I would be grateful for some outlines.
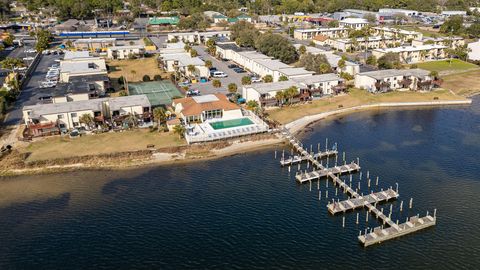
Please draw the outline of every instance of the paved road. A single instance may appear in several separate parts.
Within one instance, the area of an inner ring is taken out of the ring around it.
[[[227,86],[231,83],[235,83],[238,88],[238,92],[241,93],[241,86],[242,88],[241,80],[243,76],[247,76],[249,73],[237,73],[228,67],[229,64],[232,64],[232,62],[226,61],[222,61],[217,59],[206,52],[206,46],[194,46],[193,48],[197,51],[200,58],[204,60],[210,60],[214,66],[220,71],[224,72],[229,76],[225,78],[219,78],[222,84],[222,87],[218,88],[213,87],[212,82],[203,83],[199,83],[192,85],[192,89],[196,89],[200,90],[201,94],[224,93],[224,94],[228,93]]]
[[[54,61],[62,56],[54,55],[42,55],[39,63],[35,70],[32,73],[28,82],[24,86],[15,104],[13,109],[8,113],[5,119],[5,125],[13,125],[20,124],[22,120],[22,110],[23,106],[37,104],[39,101],[39,97],[43,95],[48,95],[52,93],[53,88],[39,89],[39,82],[45,80],[45,76],[50,66],[56,62]]]

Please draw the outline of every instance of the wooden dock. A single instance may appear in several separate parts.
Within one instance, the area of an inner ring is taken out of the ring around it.
[[[336,174],[340,174],[356,172],[356,171],[360,170],[360,166],[354,162],[352,162],[352,163],[339,166],[335,166],[330,168],[326,168],[324,167],[321,169],[308,172],[299,173],[295,176],[296,180],[300,183],[302,183],[315,180],[319,180],[320,178],[327,177],[329,173]]]
[[[379,243],[427,228],[436,224],[436,209],[433,216],[427,215],[421,218],[418,215],[407,219],[405,223],[400,224],[391,220],[392,207],[388,216],[383,213],[383,208],[381,211],[376,208],[377,203],[389,201],[391,199],[397,199],[399,196],[397,184],[397,190],[393,190],[391,187],[387,190],[365,195],[359,193],[360,186],[355,190],[344,182],[339,176],[342,174],[355,172],[361,170],[358,158],[357,163],[353,162],[346,164],[344,158],[344,165],[337,166],[337,163],[334,167],[328,168],[328,163],[325,167],[313,153],[306,150],[301,142],[294,137],[287,131],[283,131],[283,134],[288,140],[293,147],[300,155],[296,161],[294,156],[287,162],[282,158],[281,164],[289,165],[295,162],[301,162],[306,161],[311,163],[313,170],[309,172],[305,171],[296,174],[295,178],[299,183],[310,182],[325,177],[332,180],[333,184],[339,186],[350,198],[346,200],[329,203],[327,206],[328,211],[333,215],[339,213],[357,209],[362,207],[367,209],[369,214],[373,215],[383,223],[383,225],[370,230],[366,229],[363,235],[361,231],[357,239],[366,247],[370,245]],[[358,213],[357,215],[357,225],[358,223]],[[370,187],[370,179],[368,183]],[[345,216],[343,221],[345,222]]]
[[[288,158],[282,158],[280,161],[281,166],[287,166],[297,164],[302,162],[309,161],[309,156],[297,155],[295,155]],[[317,160],[325,158],[330,156],[334,156],[338,154],[338,152],[339,151],[331,149],[333,150],[328,150],[324,152],[320,152],[312,154],[311,154],[315,160]]]
[[[388,190],[370,194],[363,196],[359,196],[359,197],[337,202],[329,203],[327,206],[328,211],[332,214],[335,214],[352,210],[359,208],[365,207],[370,204],[373,204],[381,202],[385,202],[391,199],[395,199],[399,196],[397,192],[392,189],[388,189]]]
[[[406,222],[398,225],[385,228],[383,226],[375,228],[369,232],[365,232],[365,234],[360,234],[358,237],[359,240],[365,247],[371,245],[379,243],[411,233],[436,225],[436,216],[427,215],[423,217],[416,216],[408,218]]]

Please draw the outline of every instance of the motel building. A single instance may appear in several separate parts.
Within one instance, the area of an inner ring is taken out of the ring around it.
[[[316,36],[321,35],[330,38],[337,38],[346,37],[348,34],[349,28],[343,27],[337,27],[335,28],[327,28],[305,29],[295,29],[294,32],[294,37],[295,39],[304,40],[312,39]]]
[[[387,70],[380,70],[360,73],[355,76],[355,87],[361,89],[365,89],[371,93],[385,92],[402,89],[409,90],[429,91],[438,83],[430,75],[429,71],[421,69],[408,69],[404,70],[391,69]]]
[[[242,110],[239,106],[229,100],[225,95],[216,93],[202,96],[180,98],[172,100],[172,105],[178,118],[185,124],[186,130],[185,137],[188,143],[203,142],[224,139],[265,132],[268,130],[268,126],[257,116],[251,112]]]
[[[418,46],[406,46],[390,48],[376,49],[372,50],[372,53],[377,59],[390,52],[398,54],[402,63],[408,64],[429,61],[445,59],[446,55],[445,50],[448,47],[441,45],[420,45]]]

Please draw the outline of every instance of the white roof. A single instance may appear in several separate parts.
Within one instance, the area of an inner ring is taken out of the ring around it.
[[[78,39],[73,42],[76,43],[89,43],[106,42],[115,42],[116,40],[116,38],[86,38],[84,39]]]
[[[219,100],[216,95],[211,94],[207,94],[209,95],[198,96],[194,96],[193,99],[194,99],[196,103],[205,103],[219,101]]]
[[[110,50],[128,50],[143,49],[146,47],[143,45],[129,45],[125,46],[114,46],[107,48]]]
[[[375,36],[371,36],[366,38],[364,37],[355,38],[357,42],[363,42],[367,39],[369,42],[385,40],[390,40],[394,38],[392,37],[385,37]],[[337,42],[346,43],[350,43],[354,40],[350,38],[343,38],[341,39],[336,39]]]
[[[316,55],[321,53],[325,53],[326,51],[322,49],[310,46],[306,46],[305,44],[306,52],[308,53],[312,53],[310,54]],[[294,47],[298,50],[302,45],[303,44],[294,44]]]
[[[87,51],[66,51],[64,57],[65,60],[75,59],[82,58],[90,58],[89,52]]]
[[[296,29],[293,31],[298,32],[324,32],[337,31],[346,30],[346,28],[342,27],[336,27],[334,28],[324,28],[306,29]]]
[[[190,65],[199,66],[204,66],[205,62],[199,58],[197,57],[191,57],[190,54],[186,53],[173,53],[171,54],[161,54],[162,59],[165,61],[171,60],[179,62],[179,66],[186,66]]]
[[[281,91],[285,90],[293,86],[299,87],[299,88],[303,86],[298,83],[298,82],[291,80],[287,81],[286,81],[267,83],[259,83],[247,86],[244,87],[247,88],[252,89],[255,91],[261,94],[266,94],[270,92],[274,92]]]
[[[344,81],[336,74],[332,73],[328,73],[326,74],[322,74],[310,76],[292,78],[292,80],[302,84],[309,85],[317,83],[332,81]]]
[[[283,68],[278,71],[286,76],[291,76],[306,75],[310,75],[315,73],[311,71],[309,71],[303,68],[298,68],[291,67],[287,68]]]
[[[251,59],[270,59],[272,58],[268,56],[261,53],[259,53],[255,51],[240,51],[242,52],[238,52],[238,54],[246,58]]]
[[[368,21],[366,19],[360,18],[346,18],[342,20],[341,19],[340,23],[351,24],[368,24]]]
[[[271,70],[278,70],[286,68],[290,68],[292,67],[278,60],[272,59],[255,59],[255,62]]]
[[[381,31],[396,33],[399,33],[409,35],[420,35],[420,33],[415,31],[410,31],[402,29],[398,29],[389,27],[373,27],[373,29]]]

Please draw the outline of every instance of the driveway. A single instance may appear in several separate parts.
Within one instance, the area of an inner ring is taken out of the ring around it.
[[[192,89],[196,89],[200,90],[201,94],[205,94],[222,93],[226,94],[228,92],[227,88],[229,83],[236,83],[239,93],[241,93],[241,86],[242,88],[241,80],[243,76],[247,76],[249,73],[236,73],[227,66],[233,62],[228,61],[222,61],[210,55],[206,50],[205,46],[200,45],[192,47],[198,52],[198,56],[205,61],[206,60],[211,60],[213,67],[217,68],[217,70],[222,71],[229,76],[225,78],[216,78],[221,81],[222,87],[218,88],[213,87],[212,82],[192,84]]]

